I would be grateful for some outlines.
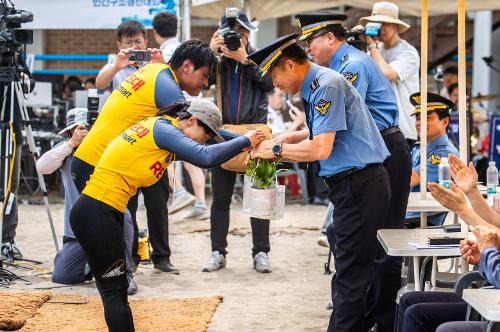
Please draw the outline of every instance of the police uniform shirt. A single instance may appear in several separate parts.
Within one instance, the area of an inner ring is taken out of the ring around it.
[[[250,145],[249,139],[244,136],[239,136],[227,142],[211,146],[207,146],[197,143],[180,131],[176,120],[167,116],[157,116],[145,119],[127,129],[109,143],[82,193],[107,204],[122,212],[124,212],[130,198],[135,195],[139,187],[147,187],[158,181],[169,164],[176,159],[187,161],[197,166],[208,168],[228,160]]]
[[[444,134],[427,145],[427,182],[438,182],[438,168],[442,157],[447,158],[450,153],[457,155],[459,155],[459,153],[455,146],[449,141],[448,136]],[[417,143],[411,152],[412,162],[412,168],[416,173],[420,175],[421,154],[420,143]],[[406,218],[415,218],[420,217],[420,212],[407,212]],[[411,192],[420,192],[420,185],[417,185],[411,188]]]
[[[95,123],[75,153],[76,157],[91,165],[96,165],[110,141],[119,135],[122,131],[145,118],[156,115],[160,109],[164,108],[176,102],[180,102],[185,100],[174,73],[168,65],[162,64],[149,64],[142,67],[122,82],[118,88],[114,90],[105,103]]]
[[[382,131],[391,127],[399,125],[399,116],[396,96],[389,82],[385,77],[377,65],[369,55],[353,47],[345,42],[336,52],[330,63],[330,68],[343,75],[353,85],[364,100],[379,130]]]
[[[328,159],[319,161],[320,168],[319,176],[328,177],[351,168],[361,169],[372,163],[382,163],[390,155],[377,127],[361,97],[353,86],[341,75],[332,70],[311,63],[302,85],[302,93],[311,139],[315,136],[323,133],[336,132],[335,139],[332,151]]]

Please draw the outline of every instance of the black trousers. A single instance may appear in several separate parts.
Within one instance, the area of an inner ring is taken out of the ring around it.
[[[157,263],[163,259],[169,259],[171,252],[168,239],[168,220],[167,201],[169,196],[167,171],[165,172],[159,181],[147,188],[141,188],[144,196],[144,201],[147,212],[147,218],[150,242],[153,249],[152,257],[153,263]],[[72,163],[72,173],[75,184],[81,194],[87,182],[94,170],[94,167],[78,158],[74,157]],[[133,256],[137,264],[137,245],[138,231],[136,219],[137,201],[137,195],[130,200],[128,207],[134,222],[134,231]]]
[[[109,331],[134,331],[133,317],[128,303],[127,294],[128,282],[125,267],[125,242],[123,228],[123,213],[104,203],[82,194],[73,206],[70,216],[70,223],[75,235],[83,250],[96,281],[96,285],[103,303],[105,318]]]
[[[365,302],[367,288],[372,279],[373,268],[377,245],[376,233],[384,224],[388,216],[391,197],[391,192],[388,174],[383,165],[366,168],[350,176],[343,179],[330,188],[329,199],[335,207],[334,214],[334,223],[327,228],[327,235],[335,260],[335,268],[336,272],[332,279],[332,292],[333,310],[328,328],[328,332],[354,331],[352,332],[365,331],[365,322],[364,318],[366,310]]]
[[[397,293],[401,286],[401,272],[402,258],[387,255],[381,244],[377,241],[376,255],[373,273],[373,282],[371,283],[367,293],[367,325],[372,326],[376,321],[380,331],[393,331],[395,318],[396,304],[395,302]],[[410,188],[411,169],[411,158],[409,149],[405,138],[401,132],[396,132],[384,138],[385,143],[391,155],[384,163],[384,167],[389,175],[391,191],[391,198],[388,217],[382,227],[384,229],[400,229],[404,228],[404,224]]]
[[[169,260],[171,253],[169,245],[169,226],[167,202],[169,197],[168,176],[166,171],[159,180],[151,186],[139,189],[142,191],[144,198],[144,202],[147,213],[147,221],[149,232],[149,240],[153,250],[151,256],[153,263],[156,264],[163,260]]]
[[[212,189],[213,197],[210,220],[211,226],[210,235],[212,246],[212,251],[218,251],[225,256],[227,253],[226,249],[230,218],[230,206],[237,173],[225,170],[219,166],[212,168]],[[269,231],[269,220],[254,218],[250,218],[251,222],[253,244],[252,253],[254,255],[261,251],[266,252],[270,252]]]
[[[449,292],[410,292],[403,295],[400,300],[399,320],[400,322],[400,332],[429,331],[435,331],[440,324],[453,321],[461,321],[465,320],[466,316],[467,305],[460,294]]]

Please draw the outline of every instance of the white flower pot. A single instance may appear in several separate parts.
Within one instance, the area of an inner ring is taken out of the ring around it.
[[[261,217],[268,218],[273,215],[276,205],[276,188],[264,189],[250,188],[249,192],[250,196],[249,202],[251,214],[257,217]]]

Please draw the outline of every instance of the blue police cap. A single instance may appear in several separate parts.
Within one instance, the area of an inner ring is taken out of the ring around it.
[[[293,33],[279,38],[268,45],[253,53],[248,56],[248,60],[252,61],[254,63],[259,66],[262,72],[261,75],[264,76],[268,73],[273,64],[279,57],[282,53],[284,49],[294,44],[296,44],[298,35],[297,33]]]
[[[319,12],[315,13],[300,13],[295,16],[298,25],[301,29],[301,35],[298,42],[304,41],[310,38],[319,31],[326,27],[333,25],[337,25],[341,26],[343,21],[347,19],[347,15],[328,12]]]
[[[427,112],[435,112],[445,116],[450,116],[450,111],[455,107],[454,103],[450,100],[446,98],[434,93],[428,92],[427,95]],[[421,112],[421,93],[417,92],[410,96],[410,100],[411,104],[415,107],[414,113],[410,115],[415,115]]]

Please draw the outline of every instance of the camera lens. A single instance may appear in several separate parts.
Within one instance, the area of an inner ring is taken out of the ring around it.
[[[240,47],[240,34],[235,32],[236,31],[228,31],[224,36],[225,43],[227,48],[232,51],[235,51],[239,49]]]
[[[145,55],[144,57],[144,53],[137,53],[136,56],[136,61],[144,61]]]

